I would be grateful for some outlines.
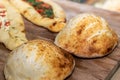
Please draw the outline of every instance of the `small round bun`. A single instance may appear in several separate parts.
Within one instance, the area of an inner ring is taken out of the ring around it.
[[[82,13],[84,14],[81,14],[75,17],[70,20],[65,28],[61,31],[59,33],[56,37],[55,42],[56,45],[79,57],[88,58],[92,58],[101,57],[106,55],[113,51],[113,50],[117,44],[118,42],[118,38],[116,33],[111,29],[106,21],[101,17],[97,16],[94,14]]]
[[[22,45],[13,51],[12,50],[11,54],[8,59],[4,69],[4,72],[6,80],[63,80],[68,76],[70,75],[74,67],[75,63],[74,59],[73,58],[70,54],[66,53],[63,52],[60,48],[56,47],[53,43],[43,40],[32,40]]]

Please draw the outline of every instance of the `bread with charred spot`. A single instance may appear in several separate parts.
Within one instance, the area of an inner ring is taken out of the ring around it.
[[[107,22],[101,17],[94,14],[86,13],[82,13],[84,14],[79,14],[79,15],[75,17],[70,20],[65,28],[61,31],[60,31],[55,40],[55,44],[60,47],[75,55],[79,57],[87,58],[91,58],[100,57],[104,56],[112,52],[116,45],[117,45],[118,41],[118,37],[116,33],[112,30]]]
[[[10,53],[10,55],[5,66],[4,71],[5,76],[6,80],[63,80],[72,73],[73,68],[74,70],[75,62],[73,58],[70,54],[63,52],[60,48],[56,46],[52,43],[45,40],[39,39],[40,40],[35,40],[29,41]]]
[[[61,29],[62,31],[62,29],[66,24],[66,16],[64,10],[57,4],[51,0],[33,0],[33,2],[36,1],[38,2],[36,4],[41,2],[38,1],[44,2],[46,4],[50,5],[52,7],[54,18],[45,17],[40,14],[35,8],[35,7],[29,4],[29,2],[25,2],[28,0],[24,1],[26,0],[9,0],[11,4],[13,4],[19,11],[22,15],[30,21],[35,24],[43,27],[48,29],[49,30],[53,32],[59,32]]]

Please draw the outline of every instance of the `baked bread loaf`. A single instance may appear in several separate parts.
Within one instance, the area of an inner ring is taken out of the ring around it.
[[[51,0],[9,0],[19,11],[22,15],[33,23],[37,25],[42,26],[48,29],[53,32],[58,32],[65,26],[66,22],[66,18],[64,10],[57,4]]]
[[[25,31],[24,24],[22,17],[18,11],[12,6],[11,5],[7,0],[0,0],[0,42],[5,44],[5,45],[8,49],[12,50],[19,46],[27,41],[27,39],[25,35]]]
[[[101,8],[112,11],[120,12],[120,0],[104,0],[95,4],[95,7]]]
[[[65,28],[61,31],[59,33],[56,37],[55,42],[56,45],[68,51],[69,52],[70,52],[79,57],[88,58],[92,58],[105,56],[106,55],[113,51],[113,50],[117,44],[118,43],[118,39],[117,35],[109,26],[109,25],[102,17],[94,15],[95,14],[90,14],[84,13],[82,14],[81,14],[71,19]]]
[[[6,80],[63,80],[72,73],[73,67],[74,69],[75,62],[73,58],[69,53],[65,53],[59,48],[52,43],[49,42],[44,40],[31,40],[33,41],[28,41],[28,42],[22,45],[18,48],[11,52],[4,69],[4,72]]]

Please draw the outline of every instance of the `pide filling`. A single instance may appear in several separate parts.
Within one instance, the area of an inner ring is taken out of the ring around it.
[[[51,6],[48,4],[47,4],[40,0],[22,0],[27,2],[34,7],[38,13],[42,15],[43,17],[47,17],[53,19],[54,18],[54,14],[53,11],[52,6]]]
[[[0,28],[3,29],[8,30],[10,25],[10,22],[7,17],[7,12],[5,8],[1,7],[0,8]]]

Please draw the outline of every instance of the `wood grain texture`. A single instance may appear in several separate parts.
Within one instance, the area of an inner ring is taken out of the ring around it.
[[[118,44],[118,45],[115,49],[111,54],[107,56],[102,58],[92,59],[85,59],[79,58],[74,56],[76,63],[75,69],[74,70],[72,74],[65,80],[105,80],[110,74],[111,76],[111,71],[112,73],[114,69],[115,71],[115,67],[118,63],[120,59],[120,44]],[[91,6],[75,3],[70,1],[60,0],[54,0],[63,7],[66,12],[67,16],[67,20],[69,21],[69,19],[75,16],[80,13],[86,12],[91,13],[95,13],[95,14],[103,17],[107,20],[111,27],[111,28],[115,30],[118,35],[120,35],[120,18],[120,14],[118,13],[107,11],[100,9],[95,8]],[[33,24],[27,20],[25,19],[24,18],[25,24],[26,29],[27,37],[29,40],[41,38],[50,39],[48,40],[54,41],[55,37],[57,33],[53,33],[44,28],[38,26]],[[4,78],[3,71],[4,65],[6,61],[10,51],[9,50],[5,48],[3,44],[0,44],[0,80],[5,80]]]

